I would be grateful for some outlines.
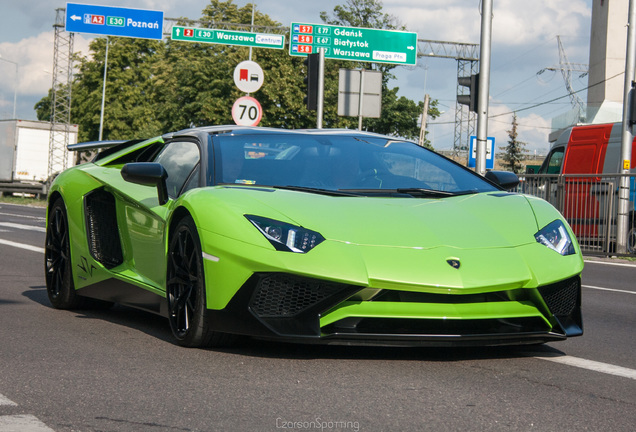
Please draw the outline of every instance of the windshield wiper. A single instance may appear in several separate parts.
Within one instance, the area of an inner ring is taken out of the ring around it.
[[[391,196],[396,197],[407,195],[417,198],[425,197],[436,198],[443,198],[476,193],[476,190],[469,190],[453,192],[422,188],[398,188],[394,189],[339,189],[339,191],[351,193],[356,193],[363,195]]]
[[[312,193],[330,196],[339,196],[358,197],[361,195],[357,193],[348,192],[337,190],[318,188],[299,186],[294,186],[290,185],[284,186],[274,185],[276,186],[271,186],[275,189],[279,189],[303,192]]]
[[[395,190],[400,193],[408,194],[415,197],[441,197],[439,198],[447,197],[465,195],[473,194],[478,192],[477,190],[473,190],[453,191],[455,192],[437,190],[422,188],[399,188]]]
[[[395,190],[399,193],[406,194],[416,197],[447,197],[456,195],[456,193],[444,191],[422,188],[398,188]]]

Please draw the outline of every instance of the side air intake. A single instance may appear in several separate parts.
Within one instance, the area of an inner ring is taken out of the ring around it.
[[[102,189],[98,189],[90,193],[85,196],[85,206],[87,238],[90,252],[93,258],[108,269],[115,267],[123,263],[123,259],[116,214],[116,203],[114,197],[109,193]]]

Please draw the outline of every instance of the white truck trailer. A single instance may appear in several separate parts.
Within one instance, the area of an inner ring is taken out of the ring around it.
[[[0,194],[18,192],[40,194],[45,194],[48,179],[50,123],[39,121],[15,120],[0,120]],[[77,125],[72,125],[70,129],[69,144],[77,143],[78,129]],[[74,154],[69,151],[67,163],[69,167],[74,165]]]

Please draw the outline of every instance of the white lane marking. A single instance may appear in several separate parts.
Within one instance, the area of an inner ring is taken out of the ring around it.
[[[632,264],[627,263],[609,262],[604,261],[588,260],[584,260],[585,263],[599,264],[604,265],[618,266],[625,267],[629,267],[636,268],[636,263]]]
[[[574,357],[566,355],[562,356],[546,355],[532,355],[535,358],[563,364],[589,370],[636,380],[636,370],[610,364]]]
[[[38,247],[20,243],[10,241],[2,239],[0,239],[0,244],[2,244],[15,247],[32,251],[36,252],[45,253],[45,249],[41,247]]]
[[[623,290],[607,288],[593,286],[587,285],[582,285],[583,289],[584,288],[599,290],[615,292],[632,294],[636,294],[636,292],[632,291]]]
[[[6,416],[0,416],[0,431],[5,432],[53,432],[55,431],[47,426],[36,417],[32,415],[8,415]]]
[[[30,225],[26,225],[14,223],[6,222],[0,222],[0,226],[11,228],[27,230],[42,232],[46,232],[46,231],[45,227],[41,227]]]
[[[45,217],[41,216],[32,216],[28,215],[14,214],[10,213],[0,212],[0,216],[1,215],[16,217],[22,219],[32,219],[36,220],[45,221],[46,219]]]
[[[5,395],[0,394],[0,406],[4,405],[5,406],[17,406],[17,404],[4,396]]]

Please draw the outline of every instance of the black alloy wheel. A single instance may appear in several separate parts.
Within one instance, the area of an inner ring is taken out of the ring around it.
[[[207,307],[201,247],[197,230],[192,218],[188,216],[184,218],[178,223],[169,243],[167,268],[167,296],[169,319],[172,332],[178,343],[183,346],[192,347],[218,346],[225,345],[230,341],[230,335],[214,332],[209,324],[206,314]]]
[[[50,208],[46,232],[45,259],[45,277],[48,297],[54,307],[60,309],[70,309],[80,307],[82,303],[82,298],[76,295],[73,282],[71,260],[69,236],[68,219],[63,199],[58,198]]]

